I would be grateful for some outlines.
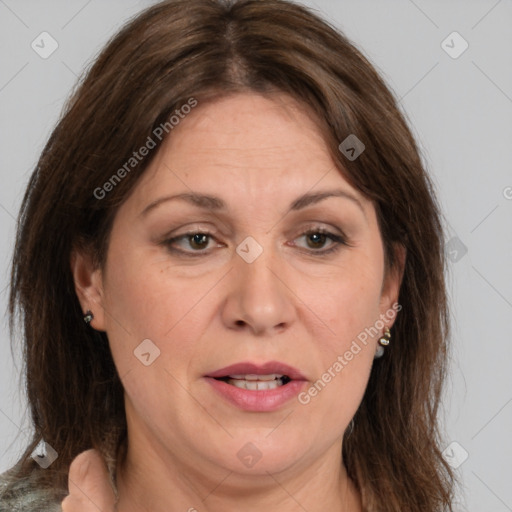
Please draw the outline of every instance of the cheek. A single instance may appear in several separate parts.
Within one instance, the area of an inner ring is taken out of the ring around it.
[[[381,286],[383,274],[383,268],[377,258],[371,258],[363,254],[358,253],[347,259],[343,266],[334,267],[324,276],[313,276],[302,280],[298,294],[304,305],[304,314],[310,318],[309,326],[316,326],[317,334],[314,338],[323,340],[321,344],[332,349],[340,350],[366,328],[374,324],[379,315]]]
[[[138,417],[151,418],[154,423],[169,421],[169,411],[161,405],[169,396],[173,396],[173,403],[186,403],[189,398],[182,384],[188,382],[188,369],[191,361],[198,362],[198,340],[209,322],[212,304],[204,290],[209,290],[219,280],[213,276],[202,277],[204,287],[177,276],[177,272],[172,272],[162,257],[151,259],[147,252],[140,257],[136,247],[128,248],[128,244],[117,244],[125,250],[119,251],[112,245],[110,264],[106,276],[106,286],[107,332],[114,360],[132,409],[137,411]],[[149,353],[149,364],[145,366],[143,354]],[[144,346],[144,351],[138,348]]]
[[[325,424],[337,428],[341,425],[346,425],[355,413],[365,391],[374,357],[376,331],[372,330],[379,317],[380,294],[383,275],[383,270],[377,246],[374,252],[354,254],[353,258],[347,258],[344,267],[333,268],[328,279],[311,279],[304,283],[301,298],[304,297],[304,316],[308,321],[311,337],[315,342],[314,350],[319,354],[319,371],[314,382],[302,397],[300,403],[315,410]]]
[[[161,249],[143,252],[128,243],[113,244],[109,255],[111,265],[107,267],[106,280],[106,288],[107,331],[116,363],[126,369],[138,364],[133,353],[143,340],[150,339],[160,350],[159,358],[171,372],[185,372],[187,362],[191,360],[191,354],[197,346],[198,340],[213,318],[215,305],[213,301],[215,294],[208,294],[219,281],[218,273],[205,274],[199,279],[192,280],[180,275],[179,271],[170,267],[168,259],[162,256]],[[122,251],[116,248],[123,247]]]
[[[130,246],[130,240],[113,239],[109,256],[109,261],[105,278],[106,300],[106,307],[112,316],[109,327],[114,333],[119,327],[119,322],[128,331],[137,336],[149,337],[170,328],[175,317],[179,314],[180,302],[173,300],[173,295],[180,295],[186,290],[180,290],[176,284],[170,286],[158,265],[145,255],[136,246]]]
[[[341,435],[360,405],[367,385],[375,353],[375,341],[367,331],[375,322],[378,317],[379,287],[372,284],[365,286],[359,281],[358,286],[350,279],[339,281],[336,289],[329,288],[318,302],[318,310],[322,312],[328,328],[313,320],[310,324],[317,326],[310,331],[316,344],[312,351],[318,355],[318,371],[309,387],[299,397],[299,403],[309,409],[310,413],[323,427],[324,431],[331,431]]]

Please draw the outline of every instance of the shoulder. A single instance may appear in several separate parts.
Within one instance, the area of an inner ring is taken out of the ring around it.
[[[0,512],[61,512],[61,503],[66,493],[60,493],[48,488],[43,488],[37,485],[36,469],[29,478],[22,479],[16,478],[12,469],[0,475]]]

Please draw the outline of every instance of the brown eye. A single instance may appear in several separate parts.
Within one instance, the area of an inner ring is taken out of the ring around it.
[[[319,249],[323,248],[327,240],[327,235],[323,233],[318,232],[314,232],[307,235],[306,236],[307,244],[309,248],[315,249]]]
[[[193,256],[198,256],[206,254],[215,247],[219,247],[223,244],[215,244],[215,239],[212,234],[205,232],[190,232],[161,242],[171,251],[177,254]]]
[[[202,233],[198,233],[188,236],[188,239],[190,247],[194,249],[198,249],[198,250],[206,248],[208,245],[209,239],[209,235]]]
[[[320,229],[314,229],[305,232],[300,236],[294,240],[294,245],[299,248],[309,251],[311,254],[315,254],[321,256],[337,251],[342,245],[349,246],[345,237],[331,232]]]

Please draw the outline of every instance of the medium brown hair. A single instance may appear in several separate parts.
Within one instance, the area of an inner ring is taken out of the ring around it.
[[[44,150],[29,183],[21,207],[13,262],[10,300],[11,330],[15,330],[17,313],[23,330],[27,393],[35,432],[32,442],[18,464],[19,478],[26,478],[36,466],[29,455],[42,437],[60,454],[49,469],[41,472],[41,483],[64,489],[70,461],[80,452],[94,446],[111,460],[126,441],[123,389],[110,353],[107,336],[85,326],[70,267],[70,254],[75,247],[91,250],[98,266],[104,265],[113,217],[155,155],[155,149],[100,200],[94,195],[171,114],[194,97],[200,102],[247,90],[265,95],[277,91],[287,93],[315,112],[333,158],[348,181],[374,203],[385,248],[387,270],[397,265],[396,246],[404,246],[407,255],[398,302],[403,306],[392,330],[392,343],[374,364],[364,398],[354,418],[353,431],[343,439],[343,458],[350,476],[360,490],[366,511],[428,511],[451,510],[452,474],[441,454],[437,419],[447,355],[448,318],[444,278],[443,238],[438,207],[413,137],[392,93],[366,58],[340,32],[306,8],[283,0],[169,0],[151,7],[135,18],[111,40],[79,85]],[[337,147],[349,134],[355,134],[367,147],[358,158],[350,162]]]

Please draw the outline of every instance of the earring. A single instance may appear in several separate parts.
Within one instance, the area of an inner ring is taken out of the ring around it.
[[[383,356],[384,354],[384,347],[388,346],[390,342],[391,336],[391,334],[389,328],[386,328],[385,332],[384,333],[381,337],[378,342],[379,344],[377,347],[376,352],[374,357],[379,358]]]
[[[354,429],[354,420],[352,419],[349,424],[345,433],[347,438],[351,435]]]
[[[93,311],[87,310],[83,317],[84,322],[88,325],[89,325],[92,320],[94,317],[94,316],[92,312]]]

